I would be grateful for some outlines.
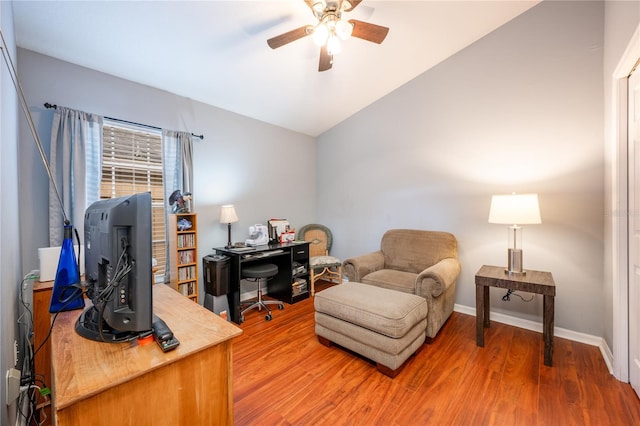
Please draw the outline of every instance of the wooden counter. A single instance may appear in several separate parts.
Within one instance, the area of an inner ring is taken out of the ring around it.
[[[233,425],[232,350],[232,339],[241,334],[242,330],[162,284],[153,285],[153,312],[165,321],[181,344],[174,350],[164,354],[155,342],[140,346],[137,341],[126,343],[105,343],[88,340],[78,335],[73,328],[81,310],[59,313],[52,332],[52,364],[54,407],[58,425]]]

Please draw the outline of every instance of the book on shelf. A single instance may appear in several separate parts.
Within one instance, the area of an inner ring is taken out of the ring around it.
[[[186,296],[188,295],[188,286],[185,284],[179,284],[178,287],[179,292],[183,295]]]
[[[186,250],[178,252],[178,256],[179,264],[186,264],[195,263],[195,250]]]
[[[195,234],[191,233],[189,234],[181,234],[177,236],[177,247],[180,248],[190,248],[195,246]]]
[[[197,278],[196,277],[196,267],[192,265],[191,266],[181,267],[178,268],[178,280],[180,281],[184,281]]]
[[[179,284],[178,288],[180,293],[185,296],[190,296],[195,295],[195,283],[193,282],[189,282],[187,283]]]

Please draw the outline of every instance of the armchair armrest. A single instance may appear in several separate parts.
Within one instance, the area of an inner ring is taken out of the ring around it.
[[[374,252],[348,259],[343,262],[343,269],[350,281],[356,282],[360,282],[361,278],[384,267],[384,254],[380,251]]]
[[[440,296],[455,282],[461,271],[461,266],[460,261],[456,258],[445,258],[420,273],[416,279],[416,294],[420,295],[427,298]]]

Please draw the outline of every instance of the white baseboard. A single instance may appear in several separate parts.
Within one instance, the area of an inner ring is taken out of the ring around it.
[[[554,336],[598,347],[603,357],[605,363],[610,373],[613,374],[613,356],[611,351],[606,342],[603,338],[558,327],[554,327]],[[519,318],[504,314],[495,312],[490,312],[490,320],[509,325],[537,332],[542,333],[543,329],[542,323]],[[476,309],[471,307],[455,304],[454,311],[476,317]]]

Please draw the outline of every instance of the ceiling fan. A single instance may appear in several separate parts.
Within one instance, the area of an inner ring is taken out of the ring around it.
[[[315,44],[320,47],[319,71],[325,71],[332,68],[333,56],[341,52],[341,40],[345,40],[350,37],[354,37],[380,44],[388,34],[389,28],[353,19],[348,20],[342,18],[342,13],[351,11],[360,4],[362,0],[304,0],[318,20],[317,25],[306,25],[271,38],[267,42],[271,48],[275,49],[302,38],[311,35]]]

